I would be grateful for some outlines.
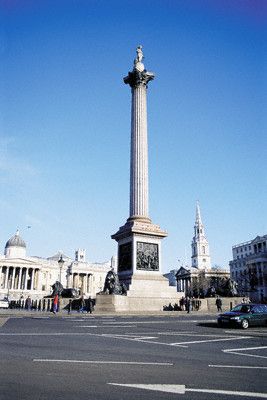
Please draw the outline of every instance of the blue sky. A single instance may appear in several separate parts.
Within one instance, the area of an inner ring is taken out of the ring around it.
[[[129,217],[130,90],[122,81],[132,67],[136,46],[143,44],[145,67],[156,74],[155,80],[149,84],[148,95],[149,168],[150,184],[149,214],[153,221],[170,233],[163,243],[163,271],[178,267],[178,259],[190,261],[196,200],[199,200],[213,263],[227,267],[233,245],[267,233],[266,208],[267,186],[266,174],[267,154],[266,123],[266,36],[267,6],[265,1],[156,1],[45,1],[1,0],[0,58],[0,90],[1,121],[0,130],[0,245],[3,251],[7,240],[18,228],[27,244],[28,254],[48,257],[60,249],[72,256],[76,247],[87,248],[87,260],[101,262],[109,259],[117,250],[116,242],[109,238]]]

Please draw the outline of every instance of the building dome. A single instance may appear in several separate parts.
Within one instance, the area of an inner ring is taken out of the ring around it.
[[[19,234],[19,231],[17,230],[15,235],[10,238],[7,242],[5,248],[12,247],[21,247],[26,248],[26,244],[24,240],[23,240]]]

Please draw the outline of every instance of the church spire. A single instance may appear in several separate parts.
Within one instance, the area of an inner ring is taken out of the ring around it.
[[[211,264],[209,252],[209,245],[208,241],[205,236],[205,232],[201,217],[200,208],[199,202],[197,200],[196,209],[196,218],[194,228],[194,236],[192,242],[192,267],[200,269],[211,269]]]
[[[196,225],[198,224],[202,224],[200,209],[199,201],[197,201],[196,208]]]

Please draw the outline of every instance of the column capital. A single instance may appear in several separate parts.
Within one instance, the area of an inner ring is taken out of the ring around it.
[[[123,78],[125,84],[129,84],[131,88],[135,88],[139,86],[143,86],[147,87],[148,82],[154,79],[155,76],[153,72],[149,72],[145,70],[143,71],[139,71],[135,69],[131,72],[129,72],[127,76]]]

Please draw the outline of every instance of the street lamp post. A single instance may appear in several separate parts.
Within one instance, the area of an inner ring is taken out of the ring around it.
[[[59,269],[59,282],[62,283],[61,281],[62,279],[62,269],[64,264],[64,260],[62,256],[62,253],[58,261]]]
[[[59,269],[59,281],[62,285],[62,269],[64,264],[64,260],[62,256],[62,253],[58,261]],[[61,304],[60,303],[60,295],[59,293],[58,304],[58,310],[56,311],[60,311]]]

